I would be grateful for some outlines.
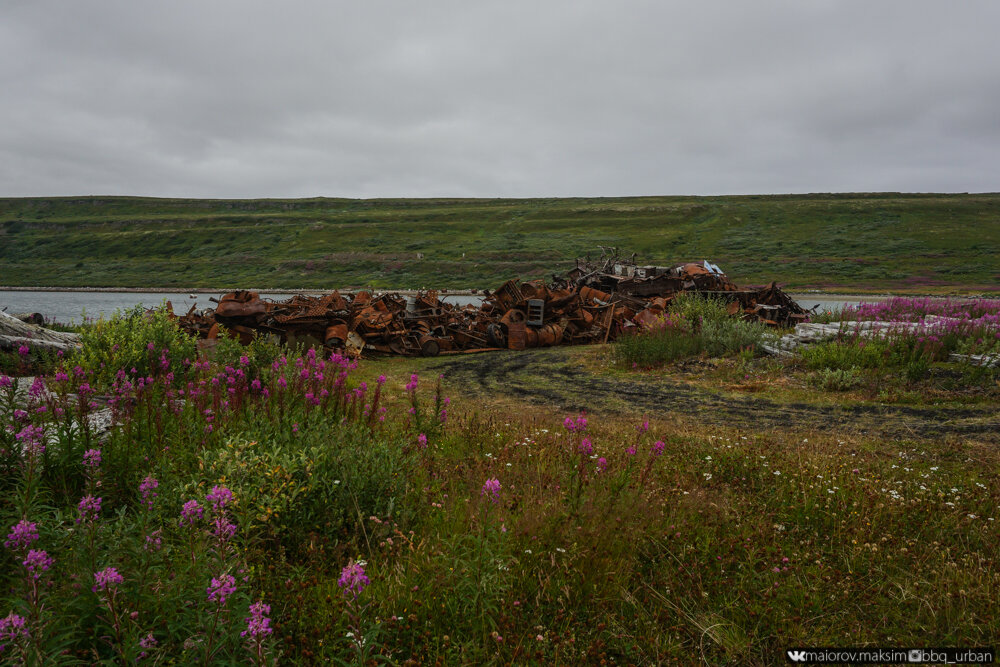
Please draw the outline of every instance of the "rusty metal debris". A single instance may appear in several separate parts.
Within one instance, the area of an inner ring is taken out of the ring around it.
[[[605,343],[630,330],[655,323],[679,293],[694,292],[729,301],[731,314],[777,326],[791,326],[806,319],[806,311],[774,284],[757,290],[739,289],[718,267],[708,262],[683,264],[673,267],[641,266],[619,255],[616,249],[605,249],[597,262],[578,260],[574,269],[562,276],[553,276],[553,282],[509,280],[492,292],[484,291],[481,304],[461,306],[441,300],[438,291],[425,291],[410,299],[395,293],[375,294],[364,290],[355,294],[330,293],[320,296],[297,295],[282,303],[263,299],[256,292],[238,291],[223,295],[215,309],[202,312],[193,309],[177,320],[182,329],[202,339],[202,348],[212,347],[223,326],[229,335],[248,345],[256,335],[272,336],[283,344],[317,346],[346,351],[355,357],[364,350],[397,355],[424,356],[504,349],[519,350],[563,344]]]

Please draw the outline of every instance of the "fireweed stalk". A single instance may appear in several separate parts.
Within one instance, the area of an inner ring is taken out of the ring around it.
[[[121,616],[122,611],[118,602],[118,585],[124,582],[123,576],[113,567],[108,567],[94,574],[95,585],[91,588],[93,592],[97,593],[102,603],[107,610],[108,616],[106,620],[111,627],[113,634],[113,641],[109,642],[119,654],[123,664],[127,663],[123,638],[123,620]]]
[[[572,516],[578,516],[582,495],[583,487],[587,477],[587,465],[590,456],[593,452],[593,442],[586,434],[588,423],[585,413],[582,413],[576,417],[568,416],[564,419],[563,425],[570,434],[569,445],[571,449],[570,456],[576,458],[576,464],[571,485],[571,500]]]
[[[258,601],[249,607],[250,616],[244,619],[247,624],[247,629],[241,632],[241,636],[245,639],[248,650],[251,655],[252,664],[259,667],[267,664],[266,653],[266,640],[272,634],[273,630],[270,626],[270,618],[266,615],[270,613],[271,608],[262,601]]]
[[[96,567],[96,560],[95,539],[98,526],[97,521],[101,512],[102,498],[93,496],[88,494],[81,499],[78,504],[78,516],[76,523],[81,524],[86,536],[86,548],[90,563],[90,569],[93,571]]]
[[[10,611],[7,617],[0,619],[0,658],[5,656],[11,659],[11,664],[19,664],[13,661],[20,656],[24,656],[27,641],[31,638],[27,625],[27,619]]]
[[[197,524],[202,518],[204,509],[199,505],[197,500],[192,499],[184,503],[181,511],[180,526],[188,528],[188,543],[192,567],[196,564],[197,553],[196,548]]]
[[[490,478],[485,481],[479,494],[482,500],[482,519],[480,523],[480,531],[477,555],[476,586],[476,598],[475,603],[476,615],[480,622],[481,627],[485,627],[484,622],[484,616],[483,599],[485,595],[483,588],[483,579],[486,541],[489,537],[488,531],[493,528],[492,513],[493,505],[499,505],[501,489],[501,484],[497,478]],[[486,647],[488,643],[484,633],[482,646]]]
[[[14,437],[21,450],[21,459],[24,471],[20,496],[21,506],[19,510],[22,515],[26,515],[33,504],[38,479],[36,473],[40,465],[42,457],[46,449],[46,435],[43,427],[29,424],[18,431]]]
[[[22,564],[25,568],[25,577],[27,592],[28,614],[28,622],[35,650],[38,655],[42,656],[42,617],[43,605],[41,597],[42,581],[54,563],[54,559],[50,557],[46,551],[32,549],[27,552]]]
[[[206,597],[208,602],[213,605],[209,612],[212,617],[210,630],[205,642],[203,665],[210,665],[214,653],[213,648],[219,619],[228,612],[227,605],[227,600],[236,590],[235,578],[231,574],[223,573],[216,578],[212,578],[210,584],[206,590]]]
[[[351,561],[343,568],[338,583],[346,600],[348,619],[348,638],[357,654],[358,664],[363,665],[367,664],[367,643],[363,630],[363,615],[368,605],[359,603],[359,598],[370,581],[364,570],[365,561]]]
[[[158,480],[149,474],[139,485],[140,503],[140,514],[141,534],[143,542],[143,550],[142,565],[139,574],[139,580],[144,581],[149,569],[153,553],[160,550],[162,543],[162,530],[157,530],[149,533],[150,515],[154,504],[154,500],[158,495],[156,490],[159,486]]]
[[[220,563],[224,563],[231,552],[231,540],[236,532],[236,527],[229,519],[225,508],[232,501],[233,497],[231,490],[224,486],[215,485],[206,497],[206,504],[211,508],[212,518],[211,535],[213,539],[216,553]]]

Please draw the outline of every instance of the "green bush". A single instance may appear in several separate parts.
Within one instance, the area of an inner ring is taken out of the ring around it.
[[[802,355],[808,367],[815,370],[839,370],[844,371],[856,369],[877,369],[889,365],[890,353],[890,347],[885,341],[874,339],[872,340],[828,341],[805,347],[802,351]]]
[[[703,350],[710,356],[719,357],[739,353],[744,350],[756,350],[767,330],[766,325],[756,322],[749,322],[732,317],[723,319],[703,321],[700,332]]]
[[[256,334],[250,345],[244,346],[238,341],[228,337],[226,329],[220,326],[219,338],[213,354],[214,361],[221,366],[244,367],[248,375],[252,378],[261,376],[264,370],[285,353],[280,344],[267,335]]]
[[[81,333],[82,351],[76,357],[76,362],[92,375],[92,379],[102,386],[109,384],[120,369],[124,369],[129,374],[134,367],[139,378],[162,374],[169,367],[176,374],[185,361],[195,361],[197,352],[195,339],[182,332],[163,308],[148,312],[141,306],[137,306],[125,312],[116,311],[112,318],[99,320]]]
[[[666,314],[658,324],[621,338],[616,342],[615,357],[619,363],[626,366],[648,368],[672,362],[682,358],[705,353],[712,357],[719,357],[737,354],[753,354],[767,330],[766,325],[745,321],[729,314],[727,304],[721,300],[682,293],[673,300]]]
[[[858,386],[862,383],[862,378],[858,371],[851,369],[833,369],[825,368],[820,370],[810,378],[812,383],[825,391],[846,391],[854,388]]]
[[[670,304],[669,311],[680,316],[696,328],[701,327],[704,323],[725,321],[733,319],[727,310],[728,304],[720,299],[701,296],[696,293],[686,293],[682,292],[677,295]]]
[[[308,439],[292,434],[281,435],[262,431],[243,435],[214,450],[205,450],[197,466],[204,470],[206,489],[216,483],[226,483],[240,500],[234,511],[250,539],[273,542],[292,553],[313,534],[333,543],[345,542],[364,529],[360,526],[370,516],[391,517],[407,506],[403,499],[412,467],[402,445],[389,434],[374,438],[369,430],[359,425],[311,423]]]

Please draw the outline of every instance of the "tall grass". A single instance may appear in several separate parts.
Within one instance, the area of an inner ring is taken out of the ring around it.
[[[725,301],[681,293],[671,302],[667,311],[650,326],[643,326],[633,334],[622,336],[615,344],[615,357],[618,363],[627,367],[652,368],[684,358],[704,354],[715,358],[740,353],[754,353],[767,329],[763,324],[746,321],[728,314]]]

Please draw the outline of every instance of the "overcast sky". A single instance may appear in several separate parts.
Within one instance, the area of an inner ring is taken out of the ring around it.
[[[999,191],[1000,170],[1000,3],[996,0],[732,0],[407,1],[91,0],[82,1],[4,0],[0,4],[0,196],[107,194],[207,197],[273,197],[586,196],[874,191]]]

